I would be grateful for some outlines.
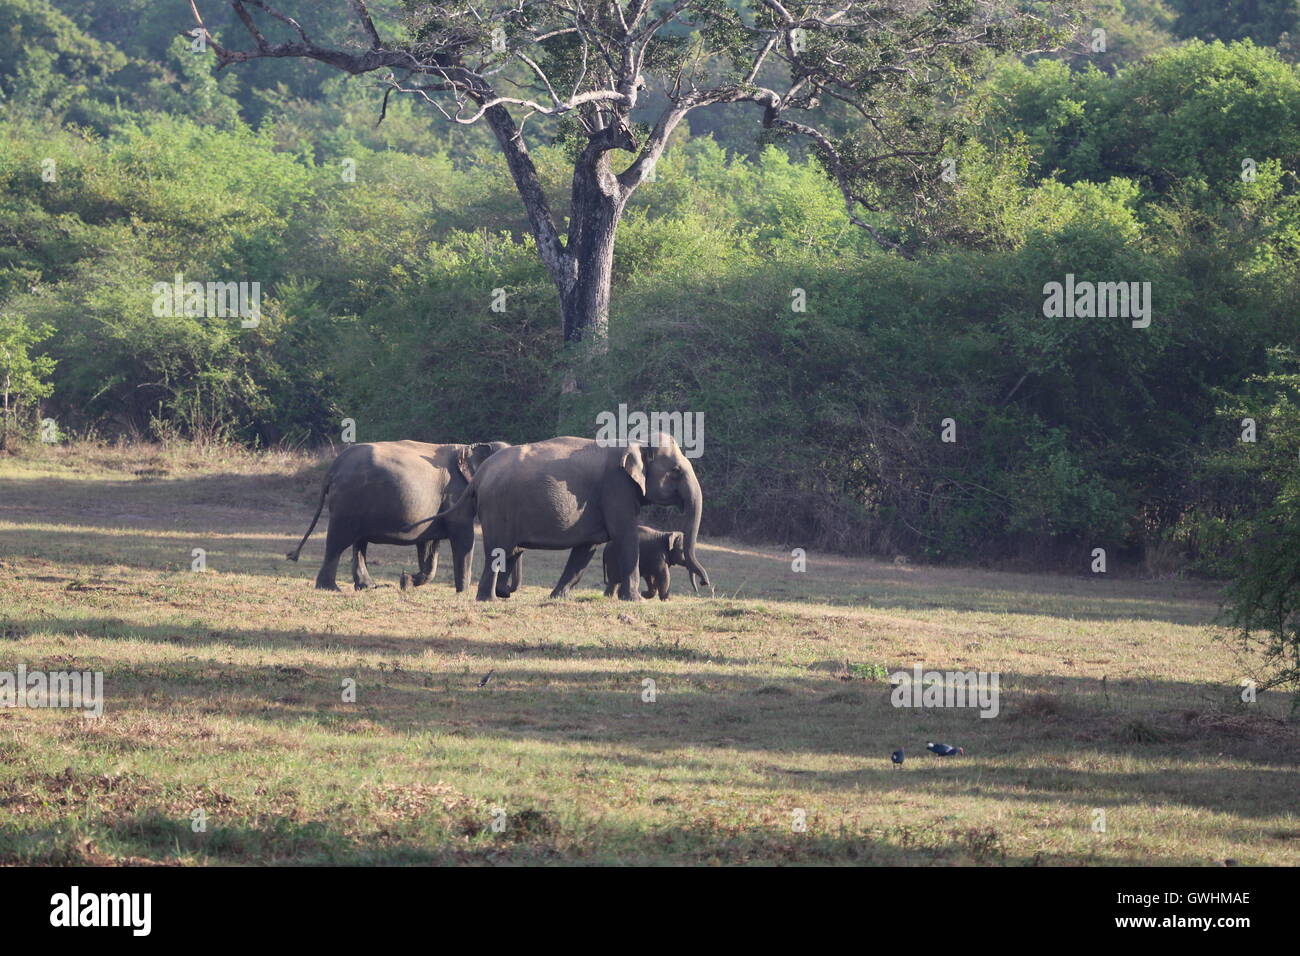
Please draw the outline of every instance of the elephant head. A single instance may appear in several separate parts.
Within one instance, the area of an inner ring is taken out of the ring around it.
[[[468,482],[472,479],[479,466],[497,451],[510,447],[509,443],[501,442],[482,442],[469,445],[461,446],[457,454],[457,467],[463,478]]]
[[[705,587],[710,586],[707,573],[696,557],[695,550],[702,513],[702,491],[690,462],[670,435],[660,434],[655,445],[648,446],[630,446],[624,451],[621,461],[622,468],[637,485],[643,502],[669,506],[678,506],[687,517],[688,527],[682,538],[680,564],[690,570],[693,585],[697,576]]]
[[[670,566],[685,566],[684,537],[683,532],[669,532],[666,542],[666,549],[667,559]]]

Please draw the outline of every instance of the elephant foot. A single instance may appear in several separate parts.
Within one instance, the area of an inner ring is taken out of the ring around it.
[[[362,581],[354,582],[354,591],[360,591],[370,589],[374,589],[376,586],[373,580],[366,580]]]
[[[331,591],[338,592],[340,589],[335,582],[325,582],[318,580],[315,584],[315,588],[319,590]]]
[[[410,580],[410,585],[413,587],[418,587],[427,583],[430,579],[430,575],[421,572],[413,576]]]

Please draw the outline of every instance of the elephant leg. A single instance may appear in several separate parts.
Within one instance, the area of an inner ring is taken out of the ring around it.
[[[604,579],[606,584],[604,595],[606,597],[612,596],[618,584],[617,575],[617,570],[613,560],[613,553],[607,546],[602,559],[603,563]]]
[[[639,565],[640,549],[636,527],[632,526],[630,533],[614,539],[607,545],[607,549],[614,549],[614,561],[618,571],[618,596],[620,600],[638,601],[642,598],[639,589],[640,569]]]
[[[485,538],[484,542],[485,556],[484,567],[480,580],[476,597],[477,601],[491,601],[496,598],[498,571],[494,569],[493,553],[499,548],[503,551],[509,551],[500,545],[489,541]]]
[[[314,586],[318,589],[339,591],[336,581],[338,565],[343,552],[356,541],[352,534],[344,528],[344,522],[331,520],[327,534],[324,558]]]
[[[411,583],[417,587],[423,585],[433,578],[436,572],[438,557],[438,539],[428,539],[416,543],[419,571],[412,579]]]
[[[353,547],[352,572],[355,590],[362,590],[376,587],[369,574],[366,562],[366,551],[368,544],[368,540],[362,539],[355,543]]]
[[[453,530],[450,540],[452,555],[452,565],[455,590],[458,594],[464,591],[471,573],[475,542],[472,524],[467,528]],[[490,567],[490,559],[486,564]]]
[[[566,597],[580,578],[583,572],[597,550],[598,545],[579,545],[570,550],[570,554],[559,580],[550,595],[553,599]]]
[[[517,549],[507,556],[505,570],[498,576],[496,595],[500,598],[509,598],[518,587],[519,575],[518,569],[522,552]]]

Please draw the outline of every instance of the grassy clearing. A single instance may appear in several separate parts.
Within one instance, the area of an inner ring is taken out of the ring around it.
[[[103,670],[108,705],[98,721],[59,710],[0,710],[0,863],[838,862],[907,864],[1300,863],[1300,737],[1281,694],[1242,709],[1234,687],[1253,665],[1210,636],[1214,591],[1194,583],[917,568],[810,554],[807,573],[792,573],[786,552],[712,540],[702,552],[719,596],[694,599],[680,574],[673,601],[630,604],[600,598],[598,556],[573,601],[546,600],[564,555],[529,553],[523,590],[509,601],[482,606],[450,589],[446,549],[435,583],[408,593],[393,587],[402,568],[414,570],[414,549],[371,547],[371,573],[387,586],[368,593],[318,593],[311,587],[324,537],[319,531],[297,565],[283,560],[315,508],[323,462],[306,456],[78,445],[0,461],[0,669]],[[921,663],[931,669],[1000,671],[1002,714],[893,708],[882,672]],[[928,739],[965,746],[966,757],[942,761],[923,752]],[[192,548],[206,549],[208,572],[191,572]],[[897,772],[886,755],[900,745],[910,756]],[[342,702],[343,680],[356,680],[356,703]],[[1094,808],[1106,810],[1106,833],[1093,833]],[[642,702],[644,679],[656,681],[657,701]],[[207,832],[192,831],[193,811],[206,814]],[[791,827],[802,810],[807,832]]]

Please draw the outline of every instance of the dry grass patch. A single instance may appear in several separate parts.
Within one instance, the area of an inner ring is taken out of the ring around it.
[[[792,573],[784,551],[706,540],[703,554],[719,596],[626,604],[600,597],[598,558],[572,601],[546,600],[565,555],[529,553],[523,590],[509,601],[480,606],[449,588],[445,549],[436,582],[405,594],[394,585],[415,550],[371,547],[375,592],[327,594],[311,588],[323,536],[315,536],[299,565],[282,560],[311,517],[325,460],[319,456],[84,445],[0,460],[0,667],[102,670],[108,701],[98,722],[59,710],[0,711],[0,863],[865,863],[1018,865],[1172,863],[1300,864],[1295,805],[1300,754],[1287,698],[1269,692],[1251,710],[1232,704],[1253,663],[1210,639],[1215,589],[1176,579],[1129,580],[938,569],[810,554],[807,573]],[[919,663],[929,670],[997,671],[1001,676],[1001,716],[985,720],[972,711],[894,709],[887,674]],[[965,758],[938,759],[923,750],[930,739],[966,747]],[[206,549],[208,572],[191,572],[191,549]],[[1107,809],[1108,833],[1091,832],[1092,810]],[[901,771],[887,757],[897,746],[908,752]]]

